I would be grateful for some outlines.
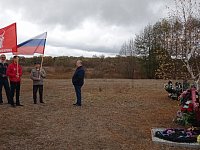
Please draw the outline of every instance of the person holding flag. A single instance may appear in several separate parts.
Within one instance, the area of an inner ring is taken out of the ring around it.
[[[44,103],[43,100],[43,80],[46,76],[46,74],[45,70],[41,67],[41,63],[39,62],[35,62],[35,69],[34,67],[31,71],[30,77],[33,81],[33,96],[34,104],[37,104],[37,92],[39,88],[39,95],[40,103]]]
[[[20,97],[20,89],[21,83],[22,69],[18,62],[19,62],[19,58],[18,56],[14,56],[13,58],[13,62],[8,66],[6,74],[9,78],[10,82],[11,94],[11,101],[15,101],[13,99],[16,92],[16,106],[24,106],[20,104],[19,95]]]
[[[2,88],[4,87],[6,94],[8,102],[8,104],[12,104],[10,105],[14,106],[14,103],[11,98],[10,93],[10,88],[7,75],[6,76],[7,67],[8,69],[8,64],[6,60],[6,57],[3,53],[0,57],[0,105],[3,104],[2,92]]]

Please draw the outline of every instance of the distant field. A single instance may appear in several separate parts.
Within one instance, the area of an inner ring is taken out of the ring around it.
[[[150,129],[154,127],[162,127],[166,128],[173,127],[178,127],[172,121],[176,114],[176,111],[179,109],[178,102],[169,100],[166,93],[163,88],[163,84],[168,81],[160,80],[117,80],[103,79],[95,80],[87,79],[83,88],[83,105],[81,108],[73,106],[75,98],[74,90],[71,84],[71,80],[57,79],[47,79],[45,82],[44,101],[47,103],[34,105],[32,99],[32,82],[28,79],[23,79],[22,83],[21,100],[24,107],[11,108],[9,105],[5,104],[0,107],[0,150],[53,150],[100,149],[111,149],[116,150],[120,149],[147,150],[189,150],[188,148],[176,147],[172,147],[164,145],[154,144],[151,140]]]

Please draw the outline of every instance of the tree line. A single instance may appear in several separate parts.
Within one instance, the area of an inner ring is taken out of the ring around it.
[[[75,64],[78,59],[81,59],[86,70],[86,77],[89,78],[123,78],[132,79],[147,78],[143,75],[142,71],[141,66],[141,59],[136,57],[132,57],[130,60],[125,57],[118,56],[114,57],[106,57],[102,56],[98,57],[96,56],[91,58],[81,57],[72,57],[64,56],[56,57],[46,56],[44,57],[43,58],[43,67],[46,69],[47,73],[54,77],[58,76],[58,78],[70,78],[74,71],[76,67]],[[19,59],[20,64],[23,68],[24,73],[27,75],[29,74],[34,65],[34,62],[41,62],[42,58],[41,56],[35,56],[30,58],[20,57],[20,61]],[[134,70],[130,67],[126,67],[124,66],[128,66],[130,65],[134,66]],[[131,64],[130,62],[131,59]]]

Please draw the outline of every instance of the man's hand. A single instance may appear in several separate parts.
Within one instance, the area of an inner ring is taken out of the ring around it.
[[[16,77],[19,78],[19,73],[18,74],[17,72]]]
[[[4,73],[2,76],[3,77],[7,77]]]

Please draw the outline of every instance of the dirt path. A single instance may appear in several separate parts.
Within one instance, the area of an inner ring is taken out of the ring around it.
[[[32,99],[32,82],[28,79],[23,79],[21,98],[24,107],[11,108],[9,105],[5,104],[0,107],[0,150],[48,150],[93,149],[111,149],[116,150],[120,149],[149,150],[189,150],[188,148],[170,147],[170,146],[155,144],[151,142],[150,129],[153,127],[176,127],[172,120],[178,109],[178,102],[169,100],[166,93],[163,88],[163,83],[166,81],[158,80],[133,80],[135,81],[127,80],[86,80],[86,83],[83,89],[83,107],[76,107],[72,106],[75,98],[74,94],[74,90],[71,84],[71,80],[45,80],[45,104],[40,104],[34,105]]]

